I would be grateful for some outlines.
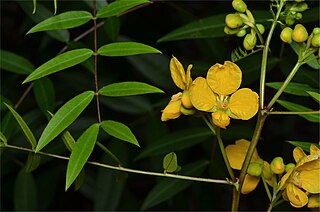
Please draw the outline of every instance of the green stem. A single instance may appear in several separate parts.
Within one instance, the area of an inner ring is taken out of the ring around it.
[[[267,110],[270,110],[273,105],[277,100],[283,92],[292,79],[295,75],[296,73],[299,69],[302,64],[299,60],[291,71],[290,73],[277,92],[273,97],[269,103],[267,107]]]
[[[281,11],[285,1],[283,0],[281,0],[278,8],[276,16],[275,16],[270,29],[267,39],[265,43],[265,48],[264,46],[263,53],[261,66],[260,85],[259,93],[260,97],[260,108],[263,109],[264,109],[264,102],[265,86],[265,82],[267,66],[267,61],[269,49],[270,44],[272,36],[279,19]]]
[[[263,176],[264,175],[261,176],[264,187],[268,196],[270,203],[272,199],[272,196],[269,188]]]
[[[173,174],[154,172],[146,171],[127,168],[120,166],[114,166],[97,162],[92,161],[88,161],[85,163],[105,168],[121,171],[132,173],[148,175],[155,176],[171,178],[186,180],[202,182],[212,183],[223,184],[232,185],[234,184],[229,182],[231,181],[225,180],[216,179],[202,178],[195,177],[180,175]],[[65,160],[69,160],[71,158],[67,157],[58,155],[39,151],[37,154],[43,155],[51,157]],[[1,146],[1,148],[8,148],[20,150],[20,151],[35,152],[34,150],[22,147],[11,145],[4,145],[6,146]]]
[[[122,165],[121,161],[106,147],[104,145],[97,141],[98,142],[96,142],[99,147],[108,155],[115,161],[120,165],[118,166]]]
[[[270,112],[265,112],[269,115],[277,114],[277,115],[281,114],[279,115],[296,115],[311,114],[319,114],[320,112],[320,111],[300,111],[302,112],[296,111],[268,111]]]
[[[220,133],[220,128],[214,128],[213,124],[204,116],[202,116],[203,119],[207,125],[216,137],[217,138],[220,149],[222,155],[226,166],[229,174],[233,182],[236,182],[236,179],[231,167],[228,159],[226,154],[222,139]]]

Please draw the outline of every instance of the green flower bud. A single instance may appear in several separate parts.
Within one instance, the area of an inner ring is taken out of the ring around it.
[[[297,3],[302,2],[305,0],[295,0],[295,2],[299,2]]]
[[[243,13],[246,11],[247,7],[247,5],[242,1],[244,0],[233,0],[232,3],[233,8],[237,11]]]
[[[265,32],[265,29],[263,25],[261,24],[256,24],[256,26],[258,29],[261,35],[262,34]]]
[[[242,30],[238,31],[236,35],[239,37],[242,37],[246,35],[246,29],[240,29]]]
[[[227,26],[224,27],[224,32],[229,35],[233,35],[239,32],[239,29],[232,29]]]
[[[271,171],[275,174],[280,174],[284,173],[285,169],[285,163],[284,165],[282,157],[277,157],[273,159],[270,165]]]
[[[180,112],[185,115],[191,115],[195,114],[196,110],[194,109],[188,109],[182,106],[180,108]]]
[[[190,99],[189,95],[189,91],[188,90],[184,90],[181,98],[181,101],[184,108],[189,109],[193,108],[193,106]]]
[[[285,172],[287,172],[291,169],[295,168],[295,164],[293,163],[288,163],[290,164],[286,164],[285,167]]]
[[[259,177],[262,173],[262,169],[261,164],[253,162],[251,163],[250,163],[248,168],[247,170],[247,174],[250,174],[248,175]]]
[[[251,50],[255,47],[257,39],[257,37],[252,35],[253,34],[247,34],[245,38],[244,37],[243,45],[246,50]]]
[[[316,48],[320,47],[320,34],[314,34],[314,35],[311,41],[311,45],[314,47],[318,47]]]
[[[308,7],[307,3],[298,3],[300,4],[295,4],[288,10],[295,12],[302,12],[308,9]]]
[[[239,14],[235,13],[236,14],[228,14],[225,19],[225,22],[226,24],[229,28],[234,29],[239,27],[243,25],[243,21],[241,17],[240,18]]]
[[[292,32],[293,30],[289,27],[284,28],[281,32],[280,37],[283,42],[288,43],[290,44],[292,41]]]
[[[302,13],[296,13],[295,18],[297,20],[301,20],[302,18]]]
[[[320,28],[318,27],[317,27],[313,29],[313,34],[315,35],[320,33]]]
[[[308,33],[306,29],[303,25],[299,24],[297,24],[294,29],[292,33],[292,38],[295,42],[300,43],[306,41],[308,38]]]
[[[290,26],[294,24],[295,22],[295,17],[294,17],[290,14],[289,13],[286,17],[285,21],[286,23],[286,25]]]

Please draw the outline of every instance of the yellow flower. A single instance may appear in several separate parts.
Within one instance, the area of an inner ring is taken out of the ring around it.
[[[310,147],[310,155],[306,155],[300,147],[296,147],[293,152],[294,159],[296,162],[296,167],[288,171],[281,179],[278,186],[278,190],[284,190],[284,195],[286,200],[290,201],[291,205],[297,208],[300,208],[304,206],[308,203],[308,194],[320,194],[320,151],[313,143]]]
[[[243,164],[249,147],[250,146],[250,142],[244,139],[241,139],[236,141],[234,145],[229,145],[225,148],[228,160],[229,160],[230,164],[230,166],[234,169],[241,170]],[[268,177],[265,177],[268,184],[272,186],[271,180],[272,182],[272,175],[269,175],[270,166],[267,162],[262,160],[259,156],[257,151],[255,148],[250,164],[257,165],[261,165],[255,167],[262,169],[262,174]],[[254,190],[258,184],[260,180],[260,176],[254,176],[247,173],[244,179],[244,182],[240,193],[247,194]]]
[[[226,128],[230,122],[230,117],[237,119],[247,120],[253,117],[258,112],[258,94],[247,88],[238,89],[240,86],[242,79],[242,73],[239,67],[234,62],[226,61],[223,65],[219,64],[213,65],[208,71],[206,79],[199,77],[194,80],[190,89],[190,98],[193,105],[196,109],[207,112],[212,112],[212,119],[214,124],[222,128]]]
[[[184,92],[180,92],[176,94],[171,97],[171,101],[169,103],[162,112],[161,120],[166,121],[172,119],[178,118],[181,114],[182,113],[186,115],[193,114],[194,112],[189,96],[189,89],[192,83],[191,72],[192,65],[189,65],[186,73],[181,63],[173,56],[171,60],[170,61],[170,70],[171,76],[176,86],[180,88]]]

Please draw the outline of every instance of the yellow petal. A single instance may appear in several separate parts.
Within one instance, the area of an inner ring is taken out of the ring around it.
[[[221,128],[225,128],[224,129],[230,124],[230,120],[229,116],[223,111],[219,110],[216,112],[212,113],[212,117],[213,123],[217,126]]]
[[[259,105],[258,104],[258,99],[259,97],[257,93],[252,91],[251,89],[246,88],[242,88],[231,95],[229,105],[230,111],[234,114],[239,118],[243,120],[247,120],[251,118],[257,113]]]
[[[209,87],[206,80],[202,77],[197,77],[193,82],[191,87],[189,91],[189,95],[192,105],[197,109],[203,111],[210,112],[216,104],[216,97]]]
[[[294,170],[295,169],[291,169],[284,175],[283,175],[278,185],[277,191],[282,190],[285,188],[286,188],[288,181],[289,178]]]
[[[308,204],[308,208],[319,208],[320,206],[320,195],[318,194],[316,195],[311,195],[309,198]]]
[[[220,95],[228,95],[236,91],[240,86],[242,78],[242,73],[240,69],[235,63],[228,61],[227,61],[222,65],[217,63],[210,68],[209,69],[207,75],[207,80],[210,87],[214,92]]]
[[[193,66],[194,65],[190,64],[187,69],[186,76],[186,88],[184,89],[189,89],[192,84],[191,71],[191,70]]]
[[[259,177],[251,176],[247,174],[246,173],[243,184],[241,191],[242,194],[247,194],[254,190],[257,186],[259,182],[260,178]]]
[[[295,147],[293,151],[293,156],[296,163],[298,163],[301,159],[302,158],[306,156],[306,155],[302,149],[303,148],[297,147]]]
[[[180,109],[181,105],[181,101],[180,99],[176,99],[175,100],[174,95],[172,99],[162,112],[161,121],[167,121],[171,119],[175,119],[179,117],[181,114]]]
[[[287,194],[289,200],[291,205],[297,208],[300,208],[304,206],[308,203],[308,196],[300,189],[293,184],[291,183],[289,183],[286,190]]]
[[[298,178],[299,183],[299,187],[300,187],[309,192],[314,194],[316,193],[320,193],[320,159],[306,163],[299,167],[300,168],[304,170],[301,170],[299,175],[295,178]]]
[[[227,156],[228,159],[232,168],[234,169],[241,170],[242,166],[250,144],[250,142],[244,139],[241,139],[236,141],[236,144],[232,145],[228,145],[225,149]],[[255,149],[252,159],[258,159],[259,157],[257,152]]]
[[[313,155],[319,155],[320,157],[320,151],[318,147],[316,145],[312,144],[310,146],[310,154]]]
[[[182,65],[178,60],[178,59],[173,56],[171,60],[170,61],[170,68],[171,76],[173,80],[177,87],[178,87],[183,90],[187,89],[186,88],[186,78],[184,69]]]

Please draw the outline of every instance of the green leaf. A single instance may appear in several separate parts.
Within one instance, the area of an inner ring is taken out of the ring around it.
[[[1,49],[0,52],[1,57],[0,58],[1,69],[15,73],[20,74],[30,74],[34,69],[34,67],[32,63],[26,59],[14,53]]]
[[[286,93],[295,95],[300,96],[309,96],[307,92],[305,91],[317,91],[317,89],[314,89],[307,84],[296,83],[294,82],[290,82],[287,86],[284,91]],[[283,82],[270,82],[265,84],[268,85],[266,86],[273,88],[277,90],[282,86]]]
[[[320,69],[320,66],[318,62],[317,63],[317,59],[314,54],[310,55],[306,60],[307,60],[311,58],[315,58],[307,63],[311,68],[318,70]],[[301,43],[299,44],[295,42],[292,42],[290,45],[291,47],[298,56],[299,54],[299,49],[300,49],[299,45],[301,45],[304,50],[306,48],[306,44],[305,43]]]
[[[313,144],[317,146],[319,149],[319,146],[320,148],[319,143],[304,142],[302,141],[285,141],[297,147],[303,148],[302,149],[306,152],[310,152],[310,145]]]
[[[63,29],[67,29],[77,27],[82,25],[86,23],[93,18],[91,13],[90,13],[86,11],[68,11],[54,16],[47,19],[39,23],[28,31],[27,34],[43,31],[52,30]]]
[[[120,21],[118,17],[111,17],[106,20],[104,25],[103,27],[104,31],[109,39],[112,41],[116,41],[119,35],[120,27]]]
[[[225,18],[227,14],[217,14],[219,15],[212,16],[194,21],[176,29],[171,32],[160,38],[157,42],[164,42],[178,40],[190,39],[209,38],[214,38],[227,36],[224,32],[225,22]],[[266,21],[271,14],[267,11],[257,11],[253,13],[256,18],[256,23],[266,22]]]
[[[39,164],[40,166],[41,156],[38,154],[36,154],[32,152],[29,152],[27,162],[25,167],[25,171],[28,173],[32,172],[33,171],[38,168]]]
[[[66,183],[65,190],[67,190],[71,185],[79,174],[87,161],[94,148],[97,138],[99,131],[99,124],[93,124],[83,133],[77,141],[73,148],[68,164],[67,168],[66,179]]]
[[[94,96],[94,92],[92,91],[88,91],[76,96],[63,105],[55,114],[49,122],[45,129],[44,130],[39,140],[39,142],[36,148],[36,152],[40,151],[45,146],[68,127],[81,113],[88,105],[90,103]]]
[[[61,136],[64,143],[67,148],[71,153],[74,145],[75,145],[75,141],[73,137],[72,136],[69,131],[65,130],[62,134],[62,136]]]
[[[7,104],[5,102],[5,104],[8,108],[20,126],[24,133],[24,134],[31,145],[33,150],[36,147],[37,143],[37,142],[33,134],[26,123],[18,113],[11,107]]]
[[[319,103],[320,103],[320,94],[315,92],[310,91],[306,91],[313,99]]]
[[[48,114],[47,111],[53,111],[54,107],[55,97],[55,90],[52,81],[48,78],[46,77],[35,81],[33,88],[35,98],[38,105],[42,112],[47,115]]]
[[[171,173],[176,171],[178,167],[177,159],[177,155],[173,152],[172,152],[168,154],[163,158],[163,163],[164,173],[171,172]]]
[[[146,0],[119,0],[121,1],[117,1],[113,2],[106,6],[100,9],[97,13],[97,18],[105,18],[118,15],[130,9],[139,5],[147,3],[151,3],[150,1]]]
[[[141,54],[154,53],[162,53],[158,50],[150,46],[141,43],[133,42],[117,42],[109,44],[103,46],[98,49],[98,54],[104,56],[128,56]]]
[[[131,130],[125,125],[119,122],[114,121],[110,120],[105,120],[107,121],[103,121],[101,124],[102,129],[110,135],[121,140],[131,143],[139,147],[141,147],[140,146],[137,140]]]
[[[144,210],[167,200],[171,198],[175,195],[182,191],[192,184],[192,181],[183,180],[175,179],[161,179],[158,184],[150,191],[143,204],[141,210]],[[181,174],[189,176],[191,175],[196,176],[198,176],[205,170],[206,166],[210,163],[207,161],[199,161],[182,167],[182,169]]]
[[[37,11],[35,14],[31,14],[31,12],[33,8],[32,2],[30,1],[16,1],[20,6],[21,8],[25,13],[28,16],[36,23],[38,23],[42,21],[51,17],[52,17],[53,13],[39,2],[37,4]],[[62,30],[46,31],[47,34],[53,38],[62,42],[68,42],[70,37],[68,30],[64,29],[60,29]]]
[[[142,94],[155,93],[164,93],[163,91],[158,88],[145,83],[139,82],[122,82],[118,83],[115,83],[105,86],[99,90],[99,94],[106,96],[116,97],[123,96],[129,96]]]
[[[300,112],[302,112],[313,111],[313,110],[304,106],[294,103],[282,100],[277,100],[278,103],[282,106],[291,111]],[[320,122],[320,115],[319,113],[317,114],[304,114],[298,115],[306,119],[311,122],[316,122],[316,123]]]
[[[84,167],[76,178],[74,182],[74,191],[75,191],[79,190],[81,186],[82,186],[85,181],[85,175],[86,177],[85,172],[85,170]]]
[[[4,111],[9,109],[3,104],[5,103],[11,106],[13,105],[12,102],[3,96],[0,95],[0,111]]]
[[[34,179],[32,174],[31,173],[27,173],[23,170],[21,170],[17,176],[15,180],[13,197],[14,205],[14,210],[17,211],[37,211],[37,187]]]
[[[0,131],[0,140],[3,141],[3,142],[6,146],[7,142],[7,139],[4,134]]]
[[[169,151],[176,151],[185,149],[198,144],[204,141],[210,137],[212,136],[212,132],[208,129],[204,128],[194,128],[190,129],[186,129],[182,130],[169,134],[166,135],[157,139],[148,146],[144,148],[142,152],[134,159],[136,160],[141,159],[147,157],[151,157],[161,155],[168,152]]]
[[[92,50],[83,48],[84,49],[78,49],[69,51],[59,55],[43,64],[35,70],[24,80],[23,84],[43,77],[62,70],[71,67],[80,63],[86,60],[93,55],[93,51]]]

